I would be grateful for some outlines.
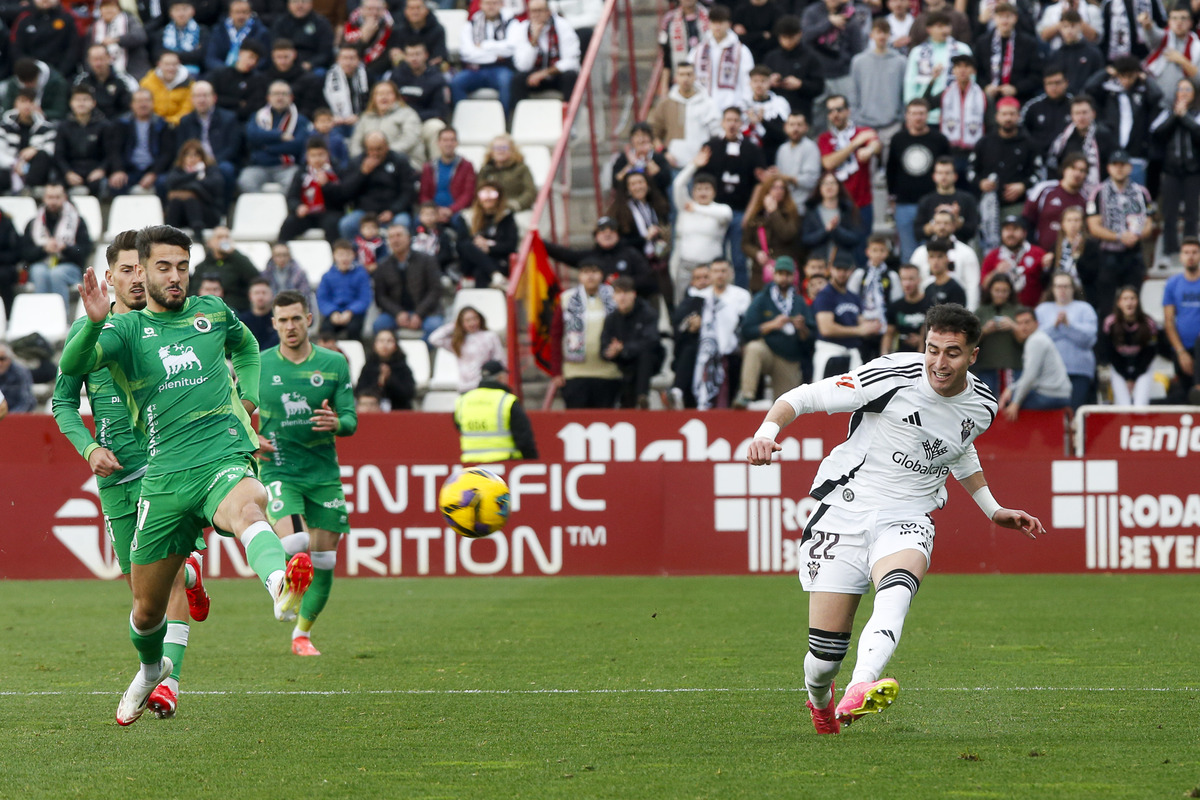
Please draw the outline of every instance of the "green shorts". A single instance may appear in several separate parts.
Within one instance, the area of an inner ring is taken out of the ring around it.
[[[302,516],[307,526],[340,534],[349,533],[347,506],[341,482],[313,484],[305,484],[293,481],[274,480],[265,482],[268,494],[267,515],[273,525],[281,519],[294,514]]]
[[[137,504],[137,526],[130,549],[130,560],[135,564],[151,564],[173,554],[189,555],[196,548],[197,532],[210,525],[218,507],[225,498],[244,478],[256,476],[249,459],[243,457],[187,469],[169,474],[143,478],[140,497]]]
[[[140,477],[124,483],[100,489],[99,494],[104,517],[105,530],[124,576],[130,573],[130,548],[134,533],[136,519],[137,503],[140,493],[142,480]]]

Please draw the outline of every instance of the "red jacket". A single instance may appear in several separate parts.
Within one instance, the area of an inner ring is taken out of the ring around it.
[[[469,206],[473,202],[476,188],[476,174],[473,165],[466,159],[460,156],[451,179],[450,190],[453,202],[450,207],[455,214]],[[437,191],[437,176],[436,169],[441,158],[437,158],[424,164],[421,176],[418,203],[433,202]]]

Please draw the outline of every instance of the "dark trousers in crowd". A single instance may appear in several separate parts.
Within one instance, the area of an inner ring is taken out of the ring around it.
[[[210,204],[193,195],[189,197],[173,197],[168,200],[165,215],[166,224],[179,228],[190,228],[198,241],[204,229],[215,227],[220,221],[219,211]]]
[[[1196,237],[1200,218],[1200,175],[1175,175],[1164,172],[1161,177],[1161,189],[1160,206],[1164,227],[1162,235],[1163,253],[1172,257],[1180,252],[1179,221],[1180,204],[1183,206],[1183,236],[1188,237]]]
[[[642,352],[634,363],[621,363],[622,376],[620,394],[620,408],[637,408],[641,399],[649,394],[651,380],[660,370],[665,359],[665,352],[660,345],[657,349]]]
[[[319,329],[320,333],[333,335],[336,339],[351,340],[362,340],[365,314],[353,314],[349,322],[343,325],[334,325],[328,316],[322,317]]]
[[[589,409],[593,408],[610,409],[615,407],[623,383],[619,380],[596,378],[574,378],[566,380],[561,392],[565,404],[568,409]]]
[[[507,277],[509,271],[507,260],[497,260],[479,248],[470,240],[460,239],[458,243],[458,250],[460,258],[460,269],[464,278],[469,277],[474,279],[477,287],[484,288],[489,286],[494,273],[499,272]]]
[[[1102,252],[1099,274],[1087,293],[1089,302],[1096,308],[1098,317],[1102,320],[1111,312],[1114,304],[1116,290],[1120,287],[1128,285],[1140,290],[1146,272],[1140,243],[1133,248],[1114,252],[1106,251]]]
[[[293,213],[286,218],[279,231],[278,239],[279,243],[285,243],[297,238],[306,232],[314,228],[320,228],[324,233],[326,240],[331,244],[339,238],[339,222],[342,216],[339,211],[328,211],[311,213],[301,217]]]
[[[29,163],[28,170],[22,177],[25,187],[40,187],[45,185],[49,179],[51,171],[54,166],[53,157],[40,150]],[[0,194],[11,194],[13,190],[13,182],[11,169],[2,169],[0,173]]]
[[[578,71],[570,71],[551,76],[541,82],[538,86],[532,87],[528,85],[528,79],[531,73],[525,72],[517,72],[513,77],[510,89],[514,111],[517,103],[537,92],[550,91],[557,91],[561,93],[564,103],[569,101],[578,77]]]

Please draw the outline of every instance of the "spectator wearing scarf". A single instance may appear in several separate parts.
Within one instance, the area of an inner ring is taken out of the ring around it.
[[[90,38],[93,45],[104,45],[112,60],[112,69],[119,73],[141,76],[151,68],[146,51],[148,37],[144,28],[134,15],[121,9],[118,0],[102,0],[99,4],[97,18],[93,24]]]
[[[357,48],[344,43],[338,50],[336,62],[326,74],[324,79],[323,96],[333,114],[335,126],[340,128],[343,136],[350,137],[359,118],[367,106],[369,99],[369,82],[367,72],[359,56]]]
[[[602,357],[601,338],[605,318],[616,308],[612,287],[603,282],[603,271],[597,262],[584,260],[579,266],[579,285],[559,296],[551,326],[551,372],[568,408],[613,408],[620,390],[620,367]]]
[[[1154,234],[1155,230],[1151,217],[1156,210],[1152,198],[1145,187],[1131,180],[1131,156],[1125,151],[1119,150],[1111,156],[1107,166],[1109,177],[1090,193],[1086,209],[1089,234],[1101,241],[1102,260],[1100,272],[1089,292],[1089,298],[1101,318],[1110,312],[1117,287],[1125,285],[1140,286],[1145,276],[1145,266],[1142,254],[1142,241]]]
[[[86,264],[91,252],[92,244],[86,225],[73,205],[67,201],[65,188],[61,184],[51,183],[45,187],[44,203],[26,228],[22,244],[24,260],[30,264],[29,277],[35,291],[41,293],[58,293],[63,299],[65,308],[69,308],[69,290],[82,280],[81,265]]]
[[[195,7],[185,0],[173,0],[169,10],[169,19],[156,40],[156,47],[152,48],[152,55],[156,58],[164,49],[179,53],[180,60],[192,77],[199,77],[202,70],[207,44],[207,32],[195,19]]]
[[[224,67],[231,67],[236,64],[239,51],[244,42],[252,39],[258,41],[269,53],[272,39],[270,31],[260,18],[252,12],[249,0],[234,0],[229,5],[229,14],[214,26],[206,48],[205,65],[206,72],[213,72]]]
[[[748,48],[742,44],[731,28],[729,10],[722,6],[714,6],[710,13],[711,31],[690,53],[688,59],[696,68],[696,86],[712,97],[717,109],[722,112],[732,106],[742,110],[748,107],[753,93],[750,84],[750,72],[754,65],[754,60]]]
[[[246,126],[246,138],[250,164],[242,170],[238,180],[239,189],[243,192],[259,192],[264,183],[271,182],[288,185],[292,180],[307,140],[312,130],[310,121],[300,114],[294,103],[290,87],[282,81],[276,81],[269,86],[268,103],[257,111]]]
[[[581,54],[579,36],[563,17],[551,13],[546,0],[530,0],[528,9],[529,19],[514,22],[507,31],[513,46],[513,64],[516,70],[512,86],[512,96],[514,104],[527,97],[534,91],[556,90],[568,101],[571,95],[581,66]]]
[[[501,0],[481,0],[480,7],[462,28],[460,35],[460,61],[463,69],[451,80],[452,103],[456,104],[478,89],[491,88],[498,92],[506,113],[511,114],[512,107],[511,86],[514,73],[512,62],[514,53],[512,40],[508,35],[508,29],[514,20],[512,14],[501,8]]]
[[[772,283],[754,296],[742,320],[741,335],[745,343],[740,378],[740,390],[732,404],[734,408],[744,408],[756,397],[761,376],[765,373],[770,375],[772,389],[776,397],[801,383],[801,343],[810,337],[815,327],[815,318],[811,309],[799,296],[794,287],[795,262],[788,256],[782,256],[776,261]]]
[[[327,142],[322,138],[315,136],[307,141],[305,155],[305,167],[294,175],[286,194],[289,213],[279,231],[278,241],[287,242],[314,228],[320,228],[331,245],[338,237],[338,226],[344,207],[339,177],[332,167]]]
[[[707,9],[696,0],[682,0],[677,7],[669,9],[661,18],[658,30],[657,40],[663,51],[664,73],[664,81],[669,81],[673,76],[674,70],[679,64],[686,63],[690,53],[709,33],[711,26]]]
[[[995,27],[975,40],[974,54],[978,70],[978,81],[993,104],[1002,97],[1014,97],[1024,103],[1040,92],[1043,76],[1043,64],[1038,41],[1035,37],[1017,28],[1018,14],[1017,7],[1005,1],[997,4],[994,13]]]
[[[1132,55],[1140,59],[1148,56],[1151,51],[1151,35],[1167,26],[1167,16],[1161,0],[1104,0],[1102,7],[1103,33],[1099,44],[1101,51],[1110,62],[1122,56]],[[1142,26],[1139,20],[1143,14],[1147,15],[1150,25],[1148,30]]]
[[[1104,125],[1096,121],[1095,102],[1086,95],[1080,95],[1071,101],[1071,121],[1052,144],[1048,153],[1051,168],[1056,168],[1065,156],[1072,153],[1081,153],[1088,162],[1088,171],[1083,190],[1085,196],[1101,182],[1103,165],[1109,161],[1112,153],[1119,149],[1114,134]]]
[[[1161,32],[1156,30],[1151,32],[1152,40],[1161,35],[1154,50],[1144,61],[1142,65],[1147,76],[1158,88],[1164,97],[1172,96],[1180,78],[1195,80],[1200,71],[1200,37],[1193,30],[1194,16],[1188,4],[1181,4],[1170,11],[1168,30]]]
[[[342,42],[356,48],[359,52],[363,63],[369,65],[386,54],[394,23],[384,0],[363,0],[362,4],[351,14],[344,27]]]

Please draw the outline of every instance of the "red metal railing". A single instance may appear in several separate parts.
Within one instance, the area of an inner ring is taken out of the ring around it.
[[[564,110],[563,134],[552,151],[549,178],[540,189],[533,207],[533,226],[551,241],[564,241],[569,233],[571,177],[569,153],[573,130],[581,108],[586,103],[593,192],[597,217],[603,212],[605,200],[601,182],[602,161],[620,147],[619,130],[612,130],[620,124],[622,107],[627,98],[635,118],[643,119],[638,102],[638,82],[632,0],[606,0],[582,63],[579,78]],[[523,355],[520,342],[522,317],[516,301],[532,246],[532,234],[527,234],[512,261],[508,292],[508,357],[511,386],[518,395],[522,394],[521,368]],[[607,118],[609,130],[598,130],[593,83],[601,51],[606,45],[611,49]],[[548,213],[549,231],[542,230],[542,219]]]

